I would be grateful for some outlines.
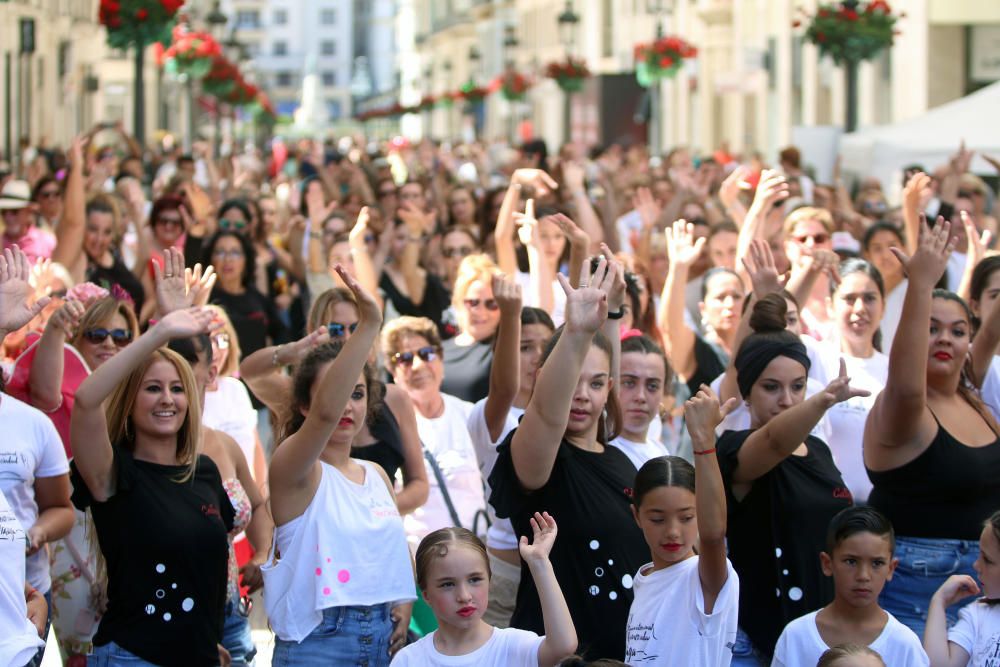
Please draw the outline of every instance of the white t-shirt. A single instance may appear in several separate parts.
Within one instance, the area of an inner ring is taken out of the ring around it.
[[[0,399],[0,422],[3,426],[3,436],[0,440],[0,489],[24,529],[29,530],[37,521],[39,510],[35,499],[34,484],[36,479],[54,477],[68,474],[69,467],[63,444],[52,422],[44,413],[4,393]],[[51,583],[47,550],[43,549],[27,558],[27,581],[43,594],[49,591]]]
[[[524,409],[512,406],[509,410],[499,437],[495,442],[491,440],[484,412],[486,400],[485,397],[475,404],[469,416],[467,425],[472,442],[476,452],[483,480],[486,487],[485,496],[488,501],[490,494],[488,479],[497,459],[496,448],[519,423],[519,419],[524,413]],[[496,517],[494,508],[488,504],[487,509],[490,520],[490,526],[487,532],[486,541],[487,546],[494,549],[510,550],[518,548],[518,539],[509,519],[501,519]]]
[[[985,404],[991,411],[996,418],[1000,421],[1000,357],[995,355],[992,360],[988,369],[985,375],[981,391],[981,397]]]
[[[493,666],[514,667],[538,667],[538,654],[543,638],[532,632],[513,628],[494,628],[493,633],[489,640],[477,650],[462,656],[449,656],[439,653],[434,646],[435,631],[401,650],[392,661],[393,667],[489,667]]]
[[[225,433],[235,440],[244,454],[251,472],[254,470],[254,458],[256,442],[257,414],[252,405],[247,388],[239,379],[232,377],[219,377],[216,391],[207,391],[205,397],[205,408],[203,416],[203,422],[205,426]]]
[[[0,493],[0,665],[25,665],[44,643],[40,640],[33,624],[28,620],[24,593],[25,573],[25,532],[4,495]],[[4,402],[9,398],[4,396]]]
[[[636,667],[643,665],[683,665],[687,667],[725,667],[730,664],[737,631],[739,588],[738,575],[727,560],[728,577],[714,604],[711,614],[706,614],[704,597],[698,569],[699,556],[694,556],[665,569],[653,572],[651,563],[641,567],[634,580],[634,598],[627,621],[625,662]]]
[[[468,418],[474,405],[448,394],[442,394],[445,407],[442,416],[432,419],[425,418],[417,412],[416,418],[419,436],[423,445],[434,457],[443,475],[450,498],[463,527],[473,530],[476,514],[485,508],[483,485],[475,450],[467,427]],[[454,525],[432,467],[425,457],[425,467],[430,489],[429,497],[425,504],[404,518],[404,524],[410,542],[416,545],[424,536],[437,529]]]
[[[787,625],[778,640],[771,667],[800,667],[804,665],[815,665],[823,653],[830,648],[823,640],[816,624],[817,610],[794,620]],[[927,667],[930,663],[919,639],[914,632],[887,613],[887,622],[882,632],[869,646],[881,656],[886,665],[913,667]]]
[[[820,356],[820,362],[811,376],[825,386],[838,376],[840,358],[844,359],[848,375],[851,379],[851,387],[870,391],[871,395],[867,397],[856,397],[834,405],[825,413],[831,427],[830,439],[825,441],[829,446],[846,485],[853,495],[855,502],[866,502],[872,488],[864,463],[862,445],[866,420],[878,395],[884,388],[887,380],[889,358],[876,350],[871,358],[848,357],[831,345],[826,345],[827,352]]]
[[[960,609],[957,622],[948,632],[948,640],[963,648],[970,656],[968,667],[991,667],[998,664],[996,656],[1000,656],[1000,605],[989,605],[976,601]]]
[[[562,325],[564,321],[564,315],[566,300],[566,294],[557,279],[552,280],[553,306],[553,310],[549,314],[552,318],[554,323],[557,327]],[[534,298],[534,293],[532,287],[532,281],[530,273],[518,271],[515,275],[515,279],[521,287],[524,298],[524,306],[541,307]]]
[[[902,309],[909,280],[905,279],[886,295],[883,315],[880,326],[882,334],[882,351],[888,356],[901,319]]]
[[[621,252],[630,255],[634,254],[634,250],[631,239],[632,232],[641,233],[643,222],[638,210],[634,209],[619,217],[615,222],[619,237],[619,246]]]
[[[949,291],[957,292],[961,282],[966,265],[968,261],[967,254],[953,251],[948,259],[946,278],[947,276],[947,287]]]
[[[626,454],[637,470],[647,461],[653,458],[671,455],[666,447],[658,441],[648,436],[646,442],[637,442],[627,439],[623,436],[620,435],[608,443],[619,449]],[[660,424],[658,418],[655,423]]]

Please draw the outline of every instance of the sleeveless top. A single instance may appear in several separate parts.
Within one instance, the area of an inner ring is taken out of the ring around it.
[[[891,520],[897,535],[911,537],[979,541],[983,524],[1000,505],[1000,437],[992,443],[981,447],[970,447],[960,442],[943,427],[935,416],[939,430],[925,451],[911,461],[897,468],[879,472],[868,469],[868,474],[874,486],[868,502]]]
[[[233,527],[228,533],[229,547],[228,578],[227,585],[227,600],[232,601],[239,599],[239,589],[238,585],[239,569],[233,545],[234,538],[246,529],[252,518],[252,506],[244,488],[236,477],[223,481],[223,486],[232,505],[235,513]]]
[[[321,623],[323,609],[345,606],[369,606],[415,600],[415,587],[409,552],[401,518],[386,485],[374,465],[365,461],[356,461],[365,468],[365,481],[358,485],[332,466],[321,461],[322,475],[314,497],[303,514],[276,528],[274,544],[267,563],[262,569],[264,580],[264,605],[273,631],[282,640],[300,642]]]

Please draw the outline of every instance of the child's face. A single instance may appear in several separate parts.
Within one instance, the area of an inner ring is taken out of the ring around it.
[[[450,544],[446,555],[434,560],[428,569],[426,581],[427,586],[423,591],[424,598],[432,609],[439,623],[460,628],[472,628],[478,623],[487,609],[489,584],[486,561],[481,553],[467,546]]]
[[[642,498],[641,504],[637,509],[633,507],[633,513],[649,547],[655,568],[662,569],[687,558],[692,554],[698,535],[695,507],[695,495],[687,489],[674,486],[660,486],[646,493]]]
[[[836,598],[852,606],[861,607],[877,604],[878,597],[887,581],[891,580],[897,562],[893,557],[888,537],[866,532],[859,532],[845,539],[834,548],[832,555],[821,553],[821,559],[824,575],[833,577]]]
[[[983,529],[980,540],[980,555],[973,565],[982,588],[984,596],[988,599],[1000,598],[1000,543],[994,534],[992,527],[988,526]]]

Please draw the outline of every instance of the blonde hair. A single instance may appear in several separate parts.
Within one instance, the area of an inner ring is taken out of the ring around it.
[[[218,369],[218,377],[234,377],[238,373],[240,360],[242,356],[242,352],[240,347],[237,333],[227,313],[221,306],[214,304],[210,304],[207,306],[213,313],[213,317],[222,322],[222,327],[221,331],[216,333],[225,333],[229,339],[229,343],[228,354],[225,362],[222,367]]]
[[[786,237],[790,237],[796,226],[801,222],[808,220],[814,220],[822,224],[828,234],[832,234],[834,230],[834,225],[832,216],[827,210],[820,208],[808,206],[802,206],[791,212],[785,219],[783,226],[783,232]]]
[[[880,654],[867,646],[849,643],[840,644],[825,651],[821,656],[816,667],[835,667],[840,660],[844,658],[863,656],[874,657],[878,659],[880,666],[885,667],[885,663]]]
[[[381,335],[381,343],[382,351],[386,358],[391,360],[394,354],[398,351],[402,338],[409,336],[420,336],[426,339],[430,345],[440,349],[441,343],[437,326],[428,318],[408,316],[401,316],[391,321],[383,327]]]
[[[78,325],[74,335],[69,342],[73,347],[79,349],[84,338],[83,333],[107,322],[116,314],[120,314],[125,320],[134,340],[139,334],[138,322],[131,304],[125,301],[120,301],[114,297],[108,296],[96,300],[87,308]]]
[[[499,274],[499,268],[487,254],[473,254],[467,256],[461,261],[456,276],[452,294],[452,305],[457,311],[464,307],[463,301],[471,285],[478,280],[487,286],[491,286],[492,276]]]
[[[342,303],[350,303],[357,311],[357,300],[353,293],[348,289],[340,287],[335,287],[325,291],[315,298],[309,312],[307,320],[307,332],[311,332],[326,323],[324,319],[331,308],[337,304]]]

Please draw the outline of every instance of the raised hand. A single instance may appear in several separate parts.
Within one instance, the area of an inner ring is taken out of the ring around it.
[[[761,175],[752,205],[756,209],[766,212],[770,210],[774,203],[787,197],[789,192],[789,187],[786,179],[783,174],[775,170],[764,170]]]
[[[86,307],[84,303],[75,299],[69,299],[57,310],[50,316],[46,325],[47,329],[62,331],[67,338],[72,338],[80,322],[86,311]]]
[[[667,249],[669,259],[672,265],[690,267],[699,257],[707,241],[706,236],[694,240],[694,225],[681,219],[674,222],[672,226],[666,229]]]
[[[410,232],[413,236],[428,234],[433,231],[437,215],[436,210],[426,212],[411,204],[407,204],[397,208],[397,215],[407,226]]]
[[[720,200],[726,208],[730,207],[738,201],[740,191],[744,189],[749,189],[750,185],[745,180],[750,176],[751,170],[746,165],[740,165],[729,174],[723,181],[720,186],[718,194]]]
[[[606,287],[607,299],[609,312],[618,312],[625,303],[626,296],[625,269],[623,264],[614,255],[605,243],[601,243],[600,249],[603,256],[606,260],[608,264],[608,268],[609,280],[602,282]]]
[[[638,212],[644,228],[651,228],[655,227],[663,210],[652,195],[650,189],[646,187],[638,187],[633,198],[633,207]]]
[[[306,207],[309,218],[315,226],[322,225],[331,212],[338,206],[335,200],[325,204],[325,196],[322,187],[307,187],[306,198]]]
[[[572,193],[583,189],[585,184],[585,172],[583,167],[579,164],[573,161],[562,162],[563,181],[567,189]]]
[[[975,580],[970,575],[951,575],[934,594],[942,602],[945,607],[949,607],[967,597],[979,594],[980,589]]]
[[[537,233],[538,222],[535,216],[534,199],[527,199],[525,206],[525,213],[514,212],[513,216],[518,227],[518,237],[521,243],[526,247],[537,247]]]
[[[725,417],[738,407],[739,403],[737,397],[732,397],[720,406],[719,398],[708,385],[702,384],[698,392],[687,401],[684,406],[684,414],[685,422],[693,443],[699,444],[706,449],[711,449],[705,445],[715,442],[715,430]],[[695,453],[700,453],[696,448]]]
[[[926,197],[930,194],[931,178],[926,174],[922,172],[915,172],[908,180],[903,189],[902,194],[902,205],[904,211],[915,216],[921,211]]]
[[[584,248],[590,247],[590,236],[583,230],[572,220],[567,216],[561,213],[548,216],[549,220],[556,224],[571,245]]]
[[[546,193],[557,189],[558,185],[551,176],[541,169],[536,169],[525,168],[515,170],[511,177],[511,186],[528,186],[533,187],[536,191],[535,195],[542,195]]]
[[[614,271],[609,271],[607,259],[601,256],[594,274],[590,276],[589,263],[585,262],[581,270],[580,288],[573,289],[565,275],[557,274],[557,278],[567,297],[565,309],[565,325],[567,330],[588,334],[592,334],[598,330],[607,319],[608,307],[608,292],[611,288],[610,284],[614,279]]]
[[[278,348],[277,357],[278,365],[282,367],[292,365],[296,365],[305,358],[312,349],[331,341],[328,327],[324,325],[319,327],[314,331],[296,341],[282,345]]]
[[[945,218],[939,217],[933,229],[929,228],[925,219],[921,218],[921,231],[916,252],[909,258],[902,250],[894,247],[891,250],[903,266],[905,272],[911,281],[918,280],[932,286],[938,282],[946,269],[948,260],[956,245],[956,239],[950,235],[951,225]]]
[[[222,321],[216,321],[212,310],[205,307],[191,307],[170,312],[157,322],[155,327],[162,330],[170,339],[186,338],[206,333],[211,333],[223,327]]]
[[[28,259],[18,246],[14,245],[0,254],[0,334],[5,335],[22,327],[30,322],[51,301],[47,295],[31,302],[35,292],[29,283],[31,268]]]
[[[365,241],[365,237],[369,231],[370,214],[368,206],[361,208],[354,226],[350,231],[349,236],[349,244],[352,249],[365,249],[367,252],[367,245]]]
[[[751,242],[747,255],[741,260],[751,281],[752,289],[758,299],[762,298],[768,294],[781,291],[782,287],[779,276],[770,246],[766,241],[756,239]]]
[[[190,207],[190,212],[195,221],[199,223],[203,223],[211,216],[213,207],[211,199],[207,193],[199,186],[193,183],[185,183],[182,188],[184,194],[187,202]]]
[[[533,537],[530,544],[526,535],[521,537],[519,543],[520,556],[527,562],[536,561],[544,561],[548,559],[557,535],[557,526],[555,520],[548,512],[540,513],[536,512],[530,520],[533,533]]]
[[[499,307],[501,317],[520,318],[522,303],[522,293],[521,286],[515,281],[507,277],[501,273],[495,273],[492,277],[492,289],[493,295]]]
[[[185,277],[188,300],[190,301],[190,305],[199,306],[207,305],[208,301],[217,278],[214,267],[210,265],[203,272],[201,263],[196,263],[193,270],[189,269],[185,269]]]
[[[355,296],[357,303],[359,314],[360,324],[373,325],[376,329],[381,325],[382,319],[382,312],[376,299],[364,289],[348,272],[342,265],[338,264],[334,267],[336,272]]]
[[[850,386],[850,379],[847,375],[845,359],[841,358],[838,377],[829,383],[822,393],[823,397],[827,403],[827,407],[849,400],[856,397],[866,397],[871,395],[870,391],[854,388]]]
[[[175,248],[167,248],[163,254],[163,268],[157,262],[153,262],[156,298],[159,305],[160,312],[164,314],[190,307],[192,305],[187,297],[187,286],[183,253]]]
[[[992,233],[987,229],[980,233],[969,213],[961,210],[960,215],[961,221],[965,229],[967,237],[967,261],[974,267],[982,260],[988,250],[992,237]]]
[[[807,272],[822,273],[826,273],[831,281],[835,284],[839,284],[841,279],[839,272],[840,257],[833,251],[825,249],[807,248],[803,248],[797,261],[798,267]]]

